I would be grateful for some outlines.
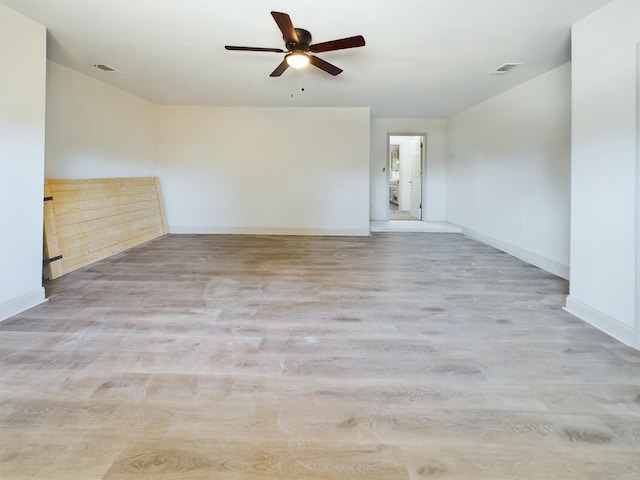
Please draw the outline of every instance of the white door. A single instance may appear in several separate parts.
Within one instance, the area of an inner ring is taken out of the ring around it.
[[[419,220],[422,220],[422,167],[423,163],[422,159],[423,155],[422,154],[424,146],[423,137],[414,137],[410,145],[409,160],[411,179],[411,194],[410,215]]]

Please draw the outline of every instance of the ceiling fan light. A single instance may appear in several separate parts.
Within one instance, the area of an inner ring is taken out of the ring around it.
[[[288,65],[293,68],[299,69],[304,67],[308,65],[310,61],[309,56],[303,53],[296,52],[286,55],[285,59]]]

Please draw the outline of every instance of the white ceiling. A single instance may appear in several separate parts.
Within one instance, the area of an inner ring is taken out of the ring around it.
[[[1,0],[4,4],[48,27],[48,57],[52,60],[159,104],[218,106],[331,106],[371,107],[372,117],[412,117],[445,118],[570,60],[570,26],[611,0],[349,0],[298,1],[290,0],[235,0],[229,3],[211,0]],[[282,59],[283,54],[225,51],[224,44],[283,48],[282,36],[270,14],[271,10],[289,13],[295,26],[311,31],[315,43],[361,34],[368,44],[362,48],[317,54],[345,71],[335,78],[311,66],[302,73],[290,69],[277,79],[268,76]],[[522,66],[505,76],[490,76],[491,72],[505,62],[522,62]],[[123,73],[104,73],[91,66],[97,63],[109,64]]]

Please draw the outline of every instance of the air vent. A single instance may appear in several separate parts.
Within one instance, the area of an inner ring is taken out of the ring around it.
[[[499,67],[494,71],[489,74],[492,75],[504,75],[506,74],[515,68],[521,65],[521,63],[505,63]]]
[[[105,72],[112,73],[121,73],[121,72],[114,68],[105,64],[94,64],[93,66]]]

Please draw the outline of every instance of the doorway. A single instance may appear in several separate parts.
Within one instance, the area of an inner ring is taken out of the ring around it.
[[[425,135],[407,134],[389,134],[388,139],[388,216],[389,220],[408,220],[419,221],[423,219],[423,176],[425,160]]]

